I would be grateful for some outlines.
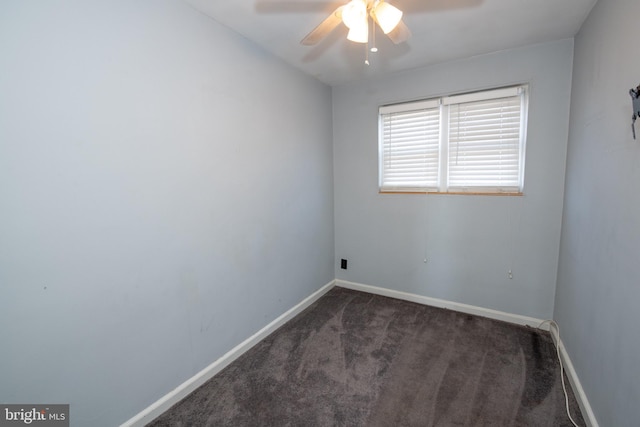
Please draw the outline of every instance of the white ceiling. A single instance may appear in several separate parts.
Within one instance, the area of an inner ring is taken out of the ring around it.
[[[364,64],[366,46],[346,40],[347,28],[342,24],[316,46],[302,46],[299,41],[334,10],[349,1],[285,0],[184,0],[194,7],[223,25],[231,28],[296,67],[330,85],[337,85],[370,76],[379,75],[526,45],[574,37],[597,0],[387,0],[392,4],[405,12],[403,19],[413,34],[408,42],[395,45],[378,29],[376,36],[378,53],[369,54],[369,66]]]

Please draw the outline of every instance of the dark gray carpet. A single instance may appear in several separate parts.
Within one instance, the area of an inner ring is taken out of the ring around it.
[[[306,310],[257,345],[209,381],[149,425],[154,426],[549,426],[569,426],[555,349],[549,333],[479,317],[335,287]],[[573,395],[569,388],[572,416],[580,425],[585,425]]]

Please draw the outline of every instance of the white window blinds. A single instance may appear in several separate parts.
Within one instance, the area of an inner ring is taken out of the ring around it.
[[[521,192],[523,187],[526,120],[526,86],[520,86],[446,97],[425,101],[380,107],[380,191],[498,192]]]
[[[380,124],[382,137],[381,151],[381,180],[385,188],[399,190],[419,190],[425,188],[437,188],[438,184],[439,151],[440,137],[440,113],[437,101],[428,103],[415,103],[409,106],[407,110],[397,112],[393,107],[384,109]]]
[[[514,87],[512,91],[501,90],[482,94],[486,99],[469,102],[456,102],[456,96],[445,102],[450,103],[449,112],[448,183],[449,188],[463,189],[467,188],[512,191],[520,191],[521,152],[522,98]]]

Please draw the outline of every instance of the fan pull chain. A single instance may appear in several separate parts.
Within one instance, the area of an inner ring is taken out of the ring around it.
[[[371,22],[370,29],[371,27],[372,37],[372,46],[369,50],[369,41],[367,38],[367,42],[365,48],[365,65],[370,65],[369,58],[369,51],[373,53],[377,52],[378,50],[375,44],[375,35],[376,33],[375,22],[371,16],[370,15]]]
[[[372,46],[370,50],[371,52],[376,53],[378,50],[376,46],[376,26],[374,21],[372,17],[372,26],[371,24],[372,30]]]
[[[367,37],[367,41],[365,45],[365,65],[370,65],[369,60],[369,37]]]

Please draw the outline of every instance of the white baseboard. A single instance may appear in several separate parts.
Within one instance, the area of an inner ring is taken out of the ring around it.
[[[141,427],[152,421],[207,381],[267,336],[308,307],[335,286],[403,300],[436,307],[443,308],[526,326],[538,327],[544,320],[435,298],[341,280],[334,280],[309,296],[208,366],[120,426],[121,427]],[[588,427],[599,427],[597,421],[569,356],[561,340],[552,333],[552,337],[559,347],[563,365],[575,394],[583,416]],[[549,324],[544,324],[542,329],[549,330]]]
[[[141,427],[149,423],[203,384],[267,336],[308,307],[335,286],[335,279],[306,298],[221,357],[170,392],[124,423],[119,427]]]
[[[553,333],[550,333],[559,350],[562,361],[562,365],[573,390],[578,404],[587,427],[599,427],[597,420],[576,372],[572,362],[560,336]]]
[[[516,324],[529,326],[537,328],[544,320],[495,310],[481,307],[434,298],[383,288],[340,280],[336,280],[336,286],[370,293],[413,302],[434,307],[450,309],[452,310]],[[549,330],[548,324],[544,324],[540,329]]]

